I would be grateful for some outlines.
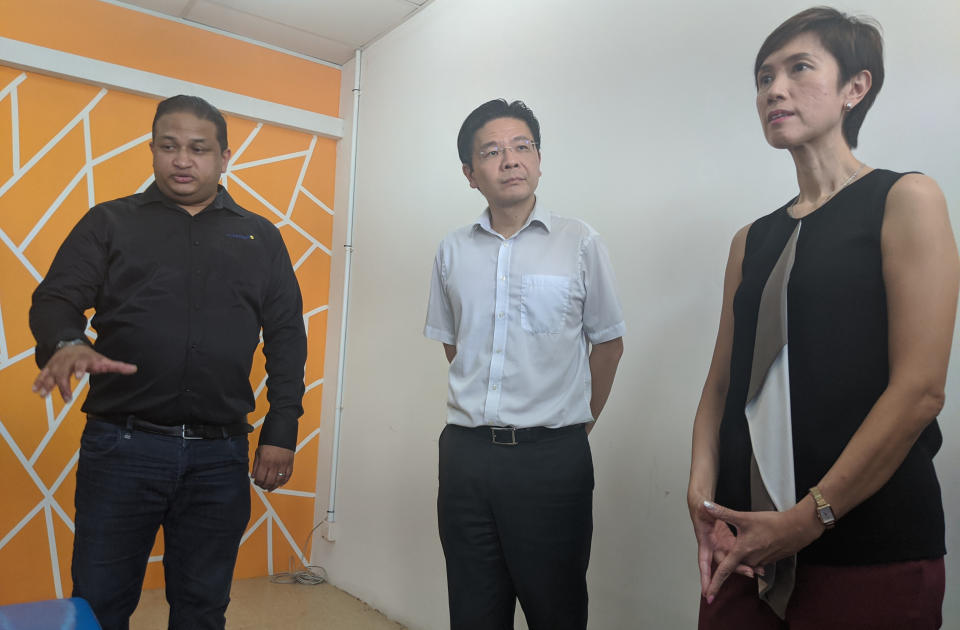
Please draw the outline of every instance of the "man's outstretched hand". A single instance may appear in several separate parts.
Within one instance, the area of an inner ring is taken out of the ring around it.
[[[64,402],[72,401],[71,374],[77,379],[81,379],[84,373],[94,374],[107,373],[132,374],[137,371],[137,365],[113,360],[100,354],[87,345],[71,345],[63,348],[54,353],[39,374],[32,387],[32,391],[43,397],[52,392],[55,386],[59,390]]]

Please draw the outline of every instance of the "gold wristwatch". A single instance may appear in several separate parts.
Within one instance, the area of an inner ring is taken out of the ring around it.
[[[825,501],[818,487],[814,486],[809,491],[816,503],[816,514],[821,523],[828,529],[834,528],[837,520],[830,504]]]

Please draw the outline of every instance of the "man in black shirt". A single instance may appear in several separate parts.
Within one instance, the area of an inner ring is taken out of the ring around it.
[[[56,387],[66,402],[72,397],[70,378],[90,374],[90,390],[82,408],[88,416],[78,461],[73,566],[74,595],[88,599],[105,630],[126,628],[137,603],[149,554],[159,526],[164,527],[164,564],[171,628],[222,628],[238,547],[250,514],[249,478],[268,492],[287,482],[292,474],[302,396],[306,345],[300,289],[279,232],[269,221],[239,207],[218,183],[230,159],[225,120],[217,110],[198,97],[178,96],[160,102],[153,124],[152,152],[155,182],[144,192],[93,207],[66,238],[33,298],[30,319],[40,371],[32,389],[44,397]],[[249,477],[246,416],[255,409],[249,374],[262,331],[269,407]],[[87,340],[85,311],[94,307],[95,345]]]

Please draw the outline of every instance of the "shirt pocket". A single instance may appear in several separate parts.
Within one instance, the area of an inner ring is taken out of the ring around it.
[[[556,334],[562,331],[570,301],[571,279],[566,276],[523,274],[521,280],[520,319],[522,328],[528,332],[540,334]]]

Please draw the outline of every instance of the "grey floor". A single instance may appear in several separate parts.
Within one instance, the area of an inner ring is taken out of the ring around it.
[[[226,614],[228,630],[294,630],[323,628],[327,630],[404,630],[404,626],[389,619],[360,600],[330,585],[274,584],[265,577],[235,581],[232,588],[231,601]],[[165,630],[167,626],[168,607],[162,589],[143,591],[140,603],[131,620],[131,630]]]

